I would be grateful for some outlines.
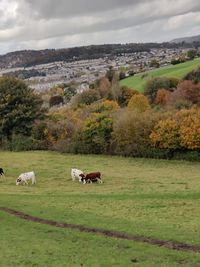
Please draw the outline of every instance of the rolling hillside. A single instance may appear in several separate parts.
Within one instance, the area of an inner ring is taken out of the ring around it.
[[[198,67],[200,67],[200,59],[196,59],[196,60],[186,62],[181,64],[173,65],[157,69],[143,73],[138,74],[132,77],[127,78],[121,81],[120,83],[121,85],[125,85],[131,88],[133,88],[141,92],[145,91],[144,90],[145,85],[148,80],[155,77],[161,77],[163,76],[168,77],[172,77],[181,79],[182,78],[189,72]]]
[[[200,40],[200,35],[196,35],[196,36],[185,37],[174,39],[170,42],[173,43],[179,43],[183,42],[188,43],[199,42]]]

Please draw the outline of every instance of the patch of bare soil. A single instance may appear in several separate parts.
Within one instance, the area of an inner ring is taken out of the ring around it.
[[[163,247],[174,250],[184,251],[189,252],[200,253],[200,246],[196,246],[178,242],[162,240],[154,238],[147,237],[141,236],[135,236],[128,234],[120,232],[98,228],[87,227],[80,225],[66,223],[45,219],[40,218],[29,215],[22,212],[11,209],[10,208],[0,207],[0,210],[13,215],[17,217],[25,220],[44,224],[62,228],[66,228],[78,230],[82,232],[92,233],[108,237],[117,238],[142,242]]]

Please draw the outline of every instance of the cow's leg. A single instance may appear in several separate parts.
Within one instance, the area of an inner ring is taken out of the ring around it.
[[[102,180],[99,178],[97,178],[97,181],[100,183],[102,183]]]

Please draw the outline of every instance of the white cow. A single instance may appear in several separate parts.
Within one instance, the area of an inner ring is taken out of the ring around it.
[[[35,174],[33,171],[29,172],[20,174],[16,181],[16,185],[24,184],[22,183],[28,184],[28,181],[31,180],[33,185],[34,184],[36,183],[36,179]]]
[[[80,174],[84,174],[83,171],[76,169],[71,169],[71,176],[73,181],[75,181],[77,178],[79,181],[80,183],[82,178],[80,175]]]

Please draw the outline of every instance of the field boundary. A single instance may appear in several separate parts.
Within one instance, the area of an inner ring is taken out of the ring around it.
[[[167,248],[169,249],[182,251],[189,252],[200,253],[200,246],[196,246],[172,241],[162,240],[154,238],[142,236],[135,236],[121,232],[109,230],[98,228],[88,227],[81,225],[72,224],[60,222],[52,220],[44,219],[37,217],[12,209],[4,207],[0,207],[0,211],[2,211],[24,220],[48,225],[61,228],[65,228],[78,230],[81,232],[92,233],[103,236],[122,239],[136,241]]]

